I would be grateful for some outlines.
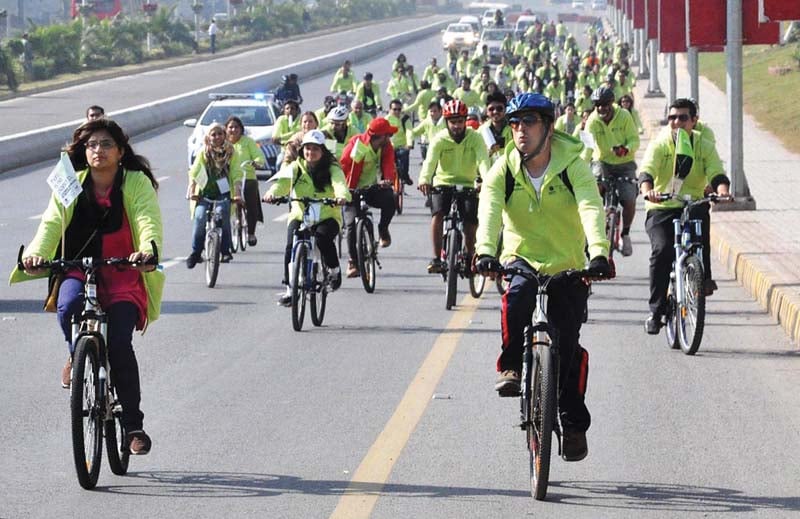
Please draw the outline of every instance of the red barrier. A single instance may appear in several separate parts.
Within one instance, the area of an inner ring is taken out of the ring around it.
[[[660,0],[659,23],[659,51],[663,53],[674,53],[686,52],[687,48],[686,41],[686,7],[685,0]]]
[[[633,23],[634,29],[644,29],[645,27],[646,14],[645,11],[646,5],[646,0],[633,0]]]
[[[658,0],[645,0],[646,2],[647,31],[647,39],[657,39],[659,30],[658,23]]]
[[[763,14],[769,21],[796,20],[800,20],[800,3],[796,0],[763,0]]]

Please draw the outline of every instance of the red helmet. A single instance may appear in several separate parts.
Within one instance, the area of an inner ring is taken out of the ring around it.
[[[447,119],[455,117],[466,117],[468,112],[466,104],[460,100],[456,99],[452,99],[444,104],[443,109],[443,117]]]

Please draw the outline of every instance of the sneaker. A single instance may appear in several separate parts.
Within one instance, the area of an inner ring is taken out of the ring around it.
[[[514,370],[504,370],[498,378],[495,385],[495,389],[501,397],[510,396],[518,396],[520,392],[520,376],[518,371]]]
[[[257,243],[257,239],[255,235],[248,235],[247,241],[248,245],[248,246],[252,247],[256,245]]]
[[[358,268],[353,261],[349,261],[348,264],[346,276],[349,278],[355,278],[360,276],[360,273]]]
[[[61,376],[61,386],[65,389],[69,389],[71,384],[71,378],[72,360],[71,356],[67,359],[66,363],[62,369]]]
[[[129,452],[134,455],[144,455],[148,454],[152,446],[152,442],[149,436],[142,430],[132,431],[126,435]]]
[[[222,254],[221,259],[221,263],[228,263],[232,261],[233,257],[234,256],[230,253],[225,253],[227,254]]]
[[[647,334],[654,335],[658,335],[662,326],[662,320],[660,315],[650,313],[652,314],[648,317],[645,322],[645,329]]]
[[[408,176],[403,179],[404,184],[409,186],[413,185],[413,180],[409,177]]]
[[[433,258],[429,263],[427,267],[427,272],[430,274],[435,274],[443,272],[443,268],[444,264],[442,260],[438,258]]]
[[[428,197],[426,197],[426,200],[424,204],[424,207],[429,208],[431,207],[431,199]]]
[[[335,267],[329,271],[330,287],[332,291],[338,290],[341,286],[342,280],[342,276],[341,271],[339,267]]]
[[[626,236],[622,236],[622,241],[621,254],[624,256],[632,256],[632,244],[631,239],[629,235],[624,235]]]
[[[562,460],[569,462],[582,461],[588,454],[588,448],[585,431],[572,430],[568,429],[564,429],[562,436]]]
[[[380,247],[385,248],[389,247],[392,241],[391,236],[387,228],[386,230],[379,230],[380,243]]]
[[[704,282],[704,293],[706,297],[713,295],[718,288],[716,282],[712,279],[705,279]]]
[[[278,298],[277,304],[280,306],[291,307],[292,294],[291,293],[291,288],[287,286],[285,293]]]
[[[197,263],[202,263],[202,258],[201,254],[196,252],[192,252],[186,259],[186,265],[188,269],[193,269]]]

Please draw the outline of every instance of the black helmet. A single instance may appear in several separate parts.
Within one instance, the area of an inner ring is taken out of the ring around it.
[[[613,102],[615,99],[614,90],[604,86],[599,86],[592,94],[591,99],[594,105],[604,105]]]

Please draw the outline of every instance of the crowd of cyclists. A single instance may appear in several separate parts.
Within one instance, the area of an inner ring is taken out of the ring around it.
[[[592,24],[586,31],[587,48],[582,49],[563,23],[537,21],[519,36],[510,31],[503,42],[499,63],[493,65],[487,48],[447,50],[443,66],[435,55],[418,75],[403,53],[393,62],[385,91],[369,70],[358,80],[351,61],[345,61],[335,74],[321,107],[304,111],[297,75],[288,74],[276,94],[281,109],[272,139],[282,147],[276,180],[261,197],[254,169],[265,165],[264,157],[237,116],[210,126],[187,176],[193,226],[188,269],[202,261],[205,213],[212,204],[223,215],[222,262],[233,259],[229,213],[233,203],[247,206],[247,244],[255,247],[257,222],[263,221],[261,202],[273,203],[287,196],[335,199],[337,206],[324,206],[314,233],[334,291],[342,285],[342,277],[359,277],[351,190],[378,186],[366,192],[366,203],[380,211],[377,227],[380,247],[392,246],[390,227],[397,210],[395,192],[415,184],[430,206],[432,257],[426,271],[441,273],[442,221],[450,207],[452,192],[438,188],[456,186],[475,188],[476,194],[463,201],[465,245],[475,273],[495,277],[503,264],[551,275],[569,269],[587,269],[601,279],[616,275],[605,230],[605,210],[596,179],[619,176],[631,181],[617,184],[623,210],[620,253],[632,255],[630,235],[638,194],[647,201],[646,229],[651,241],[649,316],[645,324],[647,333],[656,334],[663,324],[669,267],[674,258],[671,220],[680,209],[676,203],[659,201],[658,193],[687,194],[697,198],[710,190],[726,195],[728,185],[710,128],[699,123],[697,104],[690,99],[678,99],[669,107],[669,125],[651,141],[639,170],[634,159],[644,129],[635,106],[628,44]],[[13,281],[45,275],[38,265],[62,253],[60,224],[67,226],[65,254],[122,255],[141,260],[151,239],[161,245],[161,219],[151,205],[157,186],[146,160],[136,155],[115,123],[101,116],[77,128],[69,152],[85,190],[74,207],[65,208],[53,197],[32,243],[26,248],[22,271],[13,273]],[[588,453],[585,433],[591,422],[584,400],[589,354],[578,341],[589,290],[586,283],[576,283],[551,296],[551,310],[561,347],[563,458],[575,462]],[[163,273],[143,268],[136,276],[117,283],[109,274],[109,290],[100,300],[111,309],[122,308],[119,327],[125,330],[111,339],[126,346],[118,369],[131,375],[117,383],[131,386],[124,406],[134,455],[148,452],[152,441],[143,431],[138,401],[138,373],[130,333],[156,318]],[[535,284],[524,276],[512,276],[508,281],[501,312],[502,345],[495,388],[501,396],[519,393],[522,331],[533,312]],[[674,182],[675,136],[679,130],[688,132],[695,148],[693,166],[680,182]],[[289,269],[293,233],[302,222],[303,204],[294,200],[289,209],[283,283],[288,287],[277,303],[291,305]],[[63,325],[77,309],[74,292],[62,287],[58,318]],[[418,178],[410,178],[410,151],[418,141],[423,161]],[[340,266],[334,238],[345,229],[348,258],[346,269]],[[705,290],[709,296],[716,287],[707,261]],[[61,378],[68,385],[70,364],[68,360]],[[134,183],[137,189],[121,191],[121,186]],[[708,226],[708,210],[698,216]]]

